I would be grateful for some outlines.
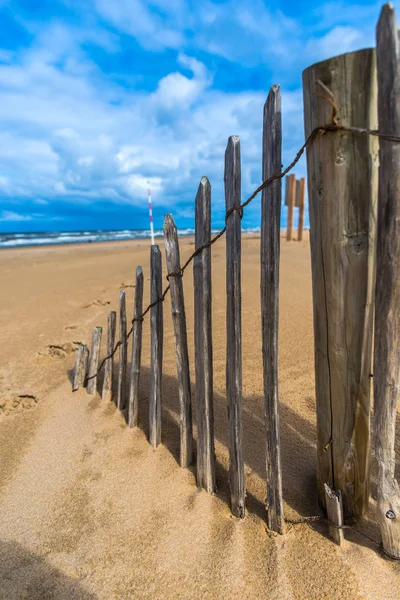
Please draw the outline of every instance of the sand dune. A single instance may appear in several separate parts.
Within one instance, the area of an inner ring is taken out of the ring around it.
[[[310,255],[308,242],[281,242],[280,380],[283,486],[288,532],[284,538],[266,531],[264,502],[265,492],[264,437],[259,292],[259,239],[250,235],[243,240],[243,402],[247,516],[241,522],[230,515],[225,384],[225,248],[223,240],[213,247],[213,303],[214,369],[217,475],[218,493],[213,497],[196,488],[195,469],[181,470],[177,462],[179,449],[179,416],[174,348],[169,299],[164,304],[165,335],[162,428],[163,444],[154,451],[147,442],[147,399],[149,383],[149,322],[144,322],[143,373],[141,381],[140,428],[131,431],[114,405],[88,396],[84,390],[72,394],[70,381],[78,343],[89,342],[94,325],[106,326],[107,311],[117,309],[120,288],[127,288],[128,314],[132,314],[135,266],[141,264],[144,270],[146,301],[149,295],[149,243],[128,242],[1,251],[0,300],[0,599],[35,599],[220,598],[295,599],[299,598],[394,599],[400,598],[400,564],[385,559],[370,540],[347,530],[345,547],[340,550],[329,540],[327,526],[321,521],[300,522],[309,516],[320,515],[316,500],[315,409]],[[190,269],[184,279],[192,381],[194,388],[193,347],[193,283]],[[359,529],[376,540],[380,534],[374,522],[374,504],[372,487],[371,511]],[[182,258],[193,251],[190,238],[181,241]]]

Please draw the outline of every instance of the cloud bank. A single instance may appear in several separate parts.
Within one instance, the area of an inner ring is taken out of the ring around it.
[[[380,4],[350,5],[332,1],[311,9],[309,4],[287,3],[235,0],[194,3],[182,0],[68,0],[45,3],[14,0],[0,3],[0,13],[6,34],[0,42],[0,177],[1,229],[105,228],[134,227],[147,227],[146,190],[148,180],[153,192],[156,226],[160,226],[163,212],[172,211],[181,226],[192,225],[194,199],[201,176],[207,175],[212,183],[214,225],[222,222],[224,210],[223,179],[224,152],[228,136],[235,134],[241,138],[243,198],[261,182],[261,144],[263,107],[270,85],[281,82],[282,89],[285,165],[291,160],[304,139],[302,109],[301,70],[317,60],[374,44],[374,30]],[[245,223],[255,225],[259,220],[259,205],[249,208]],[[305,175],[304,161],[298,166],[297,175]]]

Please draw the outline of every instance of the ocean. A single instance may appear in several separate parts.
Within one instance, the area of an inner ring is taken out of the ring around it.
[[[0,233],[0,248],[6,248],[36,246],[54,245],[59,244],[74,244],[96,242],[103,242],[129,240],[141,240],[150,238],[150,230],[87,230],[83,231],[45,232],[11,233]],[[188,228],[178,230],[179,236],[194,236],[194,229]],[[260,233],[260,227],[242,228],[243,233]],[[154,230],[155,238],[163,238],[163,230]],[[212,234],[218,233],[219,229],[213,229]]]

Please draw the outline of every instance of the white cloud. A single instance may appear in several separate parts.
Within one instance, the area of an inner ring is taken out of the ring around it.
[[[79,137],[77,133],[77,132],[70,128],[65,128],[61,129],[58,129],[53,133],[57,136],[67,139],[76,139]]]
[[[311,39],[307,44],[305,51],[309,56],[318,56],[320,60],[348,52],[358,49],[363,45],[365,38],[365,34],[359,30],[353,27],[336,26],[325,35],[319,38]]]
[[[126,186],[129,192],[137,194],[138,190],[142,193],[143,198],[147,195],[147,191],[150,185],[152,192],[157,192],[162,191],[163,187],[161,178],[157,177],[146,178],[140,175],[134,174],[127,177],[126,182]]]
[[[183,3],[178,5],[172,0],[168,2],[154,2],[150,3],[140,0],[100,0],[95,0],[94,4],[100,15],[122,31],[138,38],[143,47],[147,49],[180,48],[183,43],[184,37],[181,31],[179,14],[184,11],[185,7]],[[166,16],[171,17],[172,23],[170,24],[152,9],[151,5],[158,5]]]
[[[212,83],[212,79],[204,65],[197,60],[181,53],[178,57],[178,63],[184,67],[192,71],[193,75],[190,79],[179,72],[170,73],[159,81],[157,90],[152,95],[153,102],[161,107],[169,110],[173,109],[188,108],[197,100],[202,92]]]
[[[28,215],[22,215],[11,211],[3,210],[0,215],[0,221],[5,222],[13,222],[26,221],[30,221],[32,220],[32,216]]]

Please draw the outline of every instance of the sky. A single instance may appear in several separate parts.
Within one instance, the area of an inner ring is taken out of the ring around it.
[[[212,227],[223,225],[224,205],[224,153],[229,135],[239,135],[241,143],[243,201],[261,182],[261,151],[263,107],[271,84],[281,84],[283,133],[283,165],[290,163],[304,140],[301,76],[303,68],[331,56],[375,45],[375,28],[382,2],[339,2],[231,0],[0,0],[0,231],[51,231],[93,229],[136,229],[148,227],[147,180],[152,190],[155,228],[161,228],[164,214],[171,211],[179,228],[193,227],[194,200],[201,177],[207,175],[212,185]],[[256,199],[247,209],[243,221],[244,227],[260,225],[260,199]],[[304,158],[294,171],[298,177],[307,175]]]

